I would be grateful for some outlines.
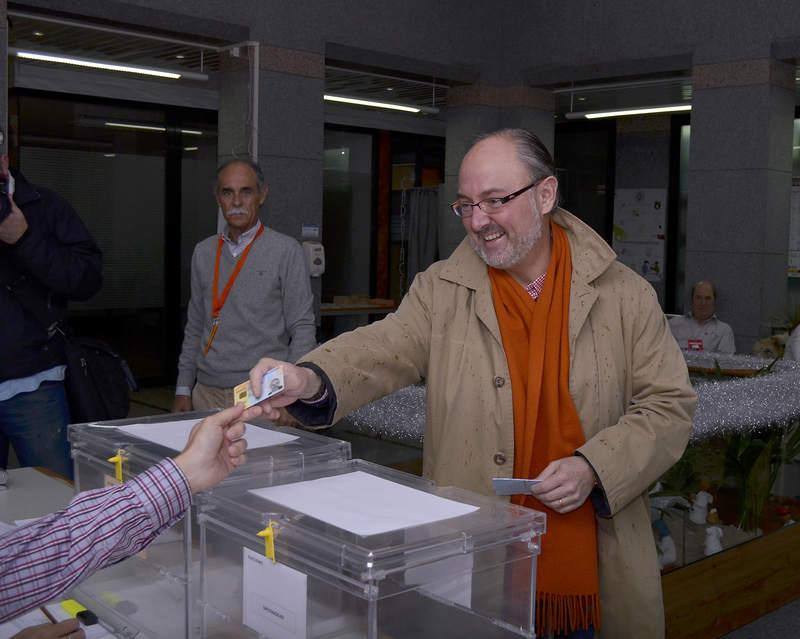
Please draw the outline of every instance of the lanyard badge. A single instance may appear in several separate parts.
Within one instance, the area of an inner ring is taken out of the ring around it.
[[[219,328],[221,311],[235,282],[245,263],[249,254],[250,250],[264,230],[264,226],[262,224],[255,236],[237,261],[233,271],[229,277],[221,296],[218,291],[220,262],[224,240],[222,236],[219,237],[216,254],[212,290],[212,326],[203,351],[205,357],[210,350]]]

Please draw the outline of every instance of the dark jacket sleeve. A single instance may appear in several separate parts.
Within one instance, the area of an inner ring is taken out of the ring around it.
[[[14,254],[19,264],[39,282],[54,293],[70,300],[87,300],[99,291],[102,285],[102,253],[75,211],[65,200],[53,193],[45,191],[41,200],[33,205],[42,207],[42,215],[36,219],[31,215],[28,230],[13,247]],[[22,207],[24,215],[27,207]]]

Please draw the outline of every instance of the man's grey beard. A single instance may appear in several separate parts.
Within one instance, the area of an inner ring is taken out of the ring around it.
[[[543,221],[534,208],[534,222],[526,234],[517,237],[506,251],[489,256],[484,249],[483,244],[475,240],[472,236],[468,235],[471,246],[487,265],[499,269],[510,269],[525,258],[543,234]],[[486,235],[501,227],[493,225],[480,233]]]

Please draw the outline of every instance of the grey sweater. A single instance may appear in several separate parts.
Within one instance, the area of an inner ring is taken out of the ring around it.
[[[220,314],[219,328],[208,355],[204,357],[203,350],[211,329],[212,282],[218,235],[207,238],[195,246],[191,267],[191,293],[182,350],[179,360],[177,386],[191,388],[196,381],[214,387],[232,387],[246,380],[250,370],[261,357],[268,357],[293,362],[315,347],[315,321],[309,275],[302,248],[296,240],[266,227],[261,236],[257,238]],[[220,296],[236,263],[227,247],[223,247],[220,263],[219,290]]]

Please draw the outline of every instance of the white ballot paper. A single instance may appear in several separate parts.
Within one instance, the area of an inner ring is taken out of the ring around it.
[[[307,635],[307,576],[303,573],[269,559],[244,546],[243,551],[243,623],[261,635],[274,639],[305,639]]]
[[[465,515],[478,510],[475,506],[443,498],[360,471],[290,484],[250,490],[257,496],[282,505],[361,536],[366,536],[399,530]]]
[[[185,420],[144,424],[133,424],[119,427],[119,430],[144,440],[161,445],[176,451],[182,451],[185,447],[192,429],[201,420],[193,419]],[[284,444],[298,438],[296,436],[270,430],[246,423],[246,431],[244,437],[247,441],[248,450]]]

